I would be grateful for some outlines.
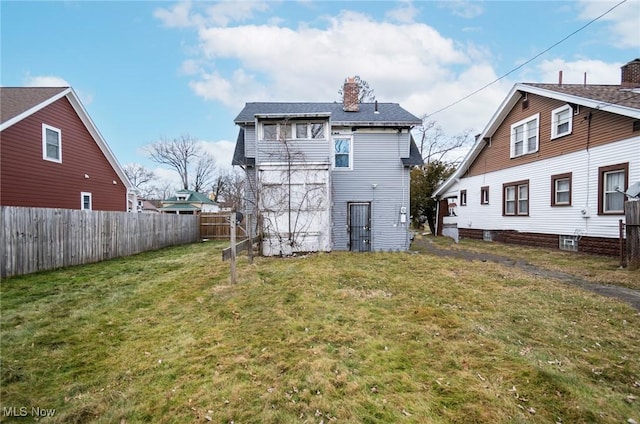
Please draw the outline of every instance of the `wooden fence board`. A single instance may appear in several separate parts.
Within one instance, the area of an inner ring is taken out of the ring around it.
[[[108,211],[84,211],[63,209],[31,208],[3,206],[0,209],[0,274],[2,278],[69,266],[111,259],[174,245],[195,242],[199,239],[199,228],[198,217],[194,215],[142,214]]]
[[[625,201],[626,240],[627,266],[629,270],[635,270],[640,269],[640,201]]]

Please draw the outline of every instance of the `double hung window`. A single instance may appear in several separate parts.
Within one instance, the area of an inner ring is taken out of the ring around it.
[[[623,193],[626,189],[628,185],[628,162],[621,164],[609,166],[599,168],[599,201],[598,214],[624,214],[624,208],[625,196]]]
[[[551,116],[552,123],[551,128],[551,139],[557,138],[572,133],[572,124],[573,110],[570,105],[566,105],[559,108],[553,110]]]
[[[503,215],[508,216],[529,216],[529,180],[503,184],[503,196],[504,200],[503,205]]]
[[[551,175],[551,206],[571,206],[572,173],[564,173],[566,174]]]
[[[518,157],[527,154],[533,153],[538,151],[539,141],[539,114],[537,114],[511,125],[511,158]]]
[[[60,163],[62,162],[62,145],[61,130],[44,124],[42,126],[42,141],[43,159]]]

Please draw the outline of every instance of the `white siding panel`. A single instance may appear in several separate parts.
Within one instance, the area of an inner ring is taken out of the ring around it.
[[[513,230],[525,232],[603,237],[618,237],[618,221],[624,216],[598,216],[598,167],[624,163],[629,163],[629,185],[640,180],[640,136],[630,139],[569,154],[499,171],[462,179],[451,188],[451,192],[463,189],[467,189],[467,206],[457,206],[459,228],[498,230]],[[503,183],[529,179],[529,217],[502,217],[502,191]],[[561,174],[572,172],[572,205],[565,207],[551,207],[551,175]],[[480,205],[480,189],[484,186],[490,186],[490,205]],[[590,212],[590,218],[583,218],[580,211],[587,207]]]

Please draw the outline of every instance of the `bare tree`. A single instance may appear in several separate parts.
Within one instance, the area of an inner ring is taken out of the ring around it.
[[[358,86],[359,90],[359,94],[358,103],[373,102],[377,99],[375,99],[374,91],[365,80],[361,79],[361,77],[356,75],[354,79]],[[340,98],[341,103],[344,94],[343,90],[344,86],[343,84],[338,91]],[[345,79],[345,83],[348,81]]]
[[[237,171],[232,171],[218,175],[212,186],[212,191],[214,194],[217,201],[222,200],[231,205],[234,210],[239,211],[245,210],[244,202],[247,182],[246,176]]]
[[[215,158],[210,154],[205,152],[200,155],[197,160],[194,171],[195,175],[193,187],[193,191],[199,192],[205,189],[211,182],[213,174],[216,168],[215,165]]]
[[[150,183],[155,177],[154,173],[142,165],[135,163],[128,163],[123,168],[125,173],[130,182],[137,188],[143,197],[147,197],[150,191]]]
[[[471,141],[470,130],[466,130],[457,135],[447,136],[436,121],[424,117],[422,126],[417,129],[419,136],[419,149],[425,164],[421,167],[416,168],[411,171],[411,213],[414,225],[428,224],[432,233],[435,233],[436,210],[437,204],[436,200],[431,197],[433,193],[441,183],[453,173],[465,154]]]
[[[190,189],[190,174],[196,175],[192,187],[196,191],[203,189],[208,183],[215,169],[215,160],[210,154],[206,153],[196,139],[187,134],[173,139],[163,139],[147,146],[147,151],[151,159],[160,164],[168,165],[179,174],[183,189]]]
[[[466,148],[471,140],[470,134],[471,130],[467,129],[457,135],[451,136],[447,136],[435,120],[429,119],[425,116],[423,119],[423,124],[416,130],[420,136],[419,149],[423,159],[427,165],[434,161],[451,163],[456,164],[460,162],[466,152]]]

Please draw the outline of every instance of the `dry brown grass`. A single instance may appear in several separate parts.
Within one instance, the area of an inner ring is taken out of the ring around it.
[[[640,314],[623,303],[493,263],[397,253],[354,254],[341,252],[286,259],[258,258],[252,266],[239,259],[239,285],[229,285],[228,264],[220,262],[220,245],[206,242],[108,262],[6,280],[1,285],[2,406],[56,408],[52,422],[258,422],[262,423],[395,422],[423,423],[474,422],[589,422],[618,423],[640,418]]]

